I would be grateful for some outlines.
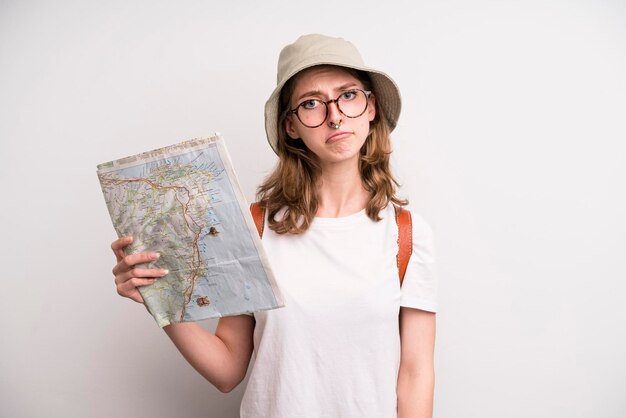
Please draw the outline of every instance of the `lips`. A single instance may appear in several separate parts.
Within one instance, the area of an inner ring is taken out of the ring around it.
[[[351,132],[345,131],[338,131],[340,132],[335,132],[334,134],[327,138],[326,143],[331,143],[337,141],[346,137],[351,134]]]

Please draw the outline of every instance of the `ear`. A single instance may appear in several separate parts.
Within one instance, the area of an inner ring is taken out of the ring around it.
[[[368,119],[370,122],[374,120],[376,115],[376,108],[375,97],[372,93],[368,99],[369,100],[368,105],[367,114],[368,112]]]
[[[293,120],[293,115],[291,114],[284,119],[284,125],[285,131],[290,138],[293,139],[298,139],[300,136],[297,131],[294,125]]]

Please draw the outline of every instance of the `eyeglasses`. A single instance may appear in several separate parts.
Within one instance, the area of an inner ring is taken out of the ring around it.
[[[325,101],[317,99],[309,99],[302,102],[295,108],[287,111],[287,114],[295,114],[303,125],[310,128],[315,128],[321,126],[328,117],[328,105],[335,102],[339,111],[345,116],[349,118],[356,118],[364,114],[368,106],[368,99],[372,92],[359,89],[352,89],[342,92],[336,99]]]

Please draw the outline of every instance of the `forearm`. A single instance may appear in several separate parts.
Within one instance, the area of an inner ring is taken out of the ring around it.
[[[228,392],[239,382],[237,378],[234,374],[236,371],[232,364],[232,356],[226,344],[217,336],[203,329],[195,323],[174,323],[163,328],[166,333],[184,357],[196,370],[212,384],[222,392]]]
[[[398,379],[397,395],[398,397],[398,418],[432,418],[433,410],[434,384],[435,379],[434,374],[434,370],[422,371],[418,374],[400,373]]]

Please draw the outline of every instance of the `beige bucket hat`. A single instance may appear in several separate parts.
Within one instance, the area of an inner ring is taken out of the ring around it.
[[[277,72],[277,85],[265,105],[265,128],[268,141],[273,150],[277,153],[277,135],[279,112],[279,102],[281,89],[289,79],[304,69],[318,65],[326,64],[346,67],[367,72],[371,79],[373,86],[373,92],[389,123],[391,131],[395,128],[401,111],[401,97],[396,83],[385,73],[365,66],[360,54],[353,44],[341,38],[336,38],[318,34],[303,35],[293,43],[283,48],[279,56]]]

